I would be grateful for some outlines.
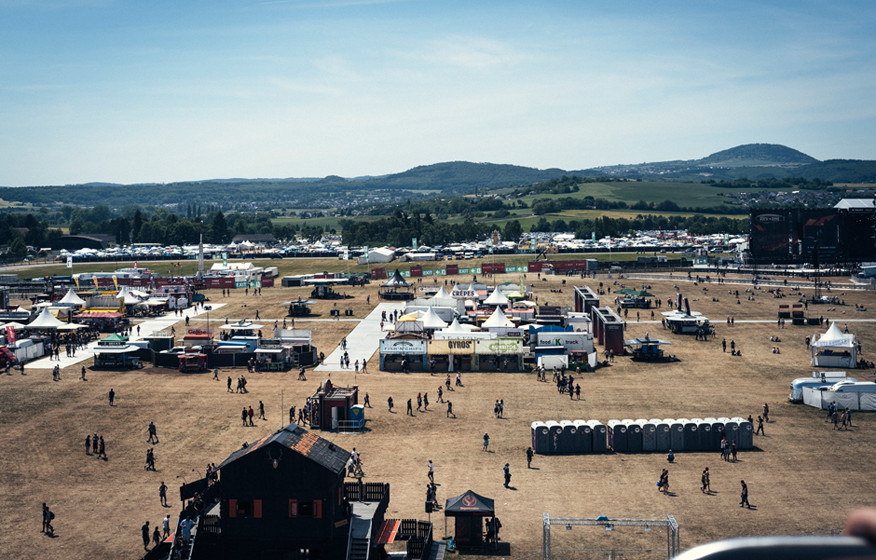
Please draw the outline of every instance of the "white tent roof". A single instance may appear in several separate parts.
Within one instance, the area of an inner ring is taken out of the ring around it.
[[[442,329],[447,327],[447,323],[440,318],[434,310],[430,307],[421,319],[423,324],[423,328],[434,329]]]
[[[841,331],[835,322],[833,322],[827,332],[822,335],[815,341],[810,344],[814,347],[827,348],[855,348],[855,336],[852,334],[846,334]]]
[[[47,308],[43,308],[42,312],[32,321],[26,326],[29,328],[38,328],[53,329],[66,324],[62,321],[61,321],[52,315]]]
[[[484,328],[511,327],[515,326],[513,322],[508,319],[498,306],[493,313],[481,326]]]
[[[451,295],[445,290],[442,285],[439,290],[431,299],[437,301],[449,299],[453,299]]]
[[[84,305],[86,302],[75,293],[73,288],[71,286],[66,295],[58,302],[63,304],[78,305]]]
[[[122,286],[118,292],[116,296],[117,299],[122,299],[124,304],[135,304],[140,302],[140,299],[134,296],[129,290],[127,286]]]
[[[496,287],[491,294],[486,298],[483,303],[490,306],[508,306],[509,302],[508,298]]]
[[[470,332],[470,331],[461,326],[455,317],[451,324],[447,327],[439,331],[443,333],[453,334],[457,333],[459,334],[466,333]]]
[[[243,319],[235,323],[224,324],[219,327],[220,329],[233,330],[257,330],[263,328],[265,325],[255,324],[245,319]]]

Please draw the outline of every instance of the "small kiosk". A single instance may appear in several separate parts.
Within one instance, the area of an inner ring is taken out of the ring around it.
[[[817,367],[853,369],[857,367],[857,343],[854,334],[842,333],[834,321],[826,332],[811,342],[810,346],[812,358],[811,365]]]
[[[337,430],[353,421],[352,408],[358,404],[358,387],[336,387],[327,379],[311,397],[307,398],[306,410],[311,428],[326,430]]]
[[[625,340],[625,346],[630,348],[633,360],[655,362],[670,361],[674,358],[665,355],[663,349],[660,348],[661,345],[668,345],[673,344],[669,341],[650,338],[647,332],[645,337],[640,337],[630,340]]]
[[[121,369],[134,369],[140,367],[139,359],[136,354],[139,350],[139,347],[128,344],[128,338],[117,334],[112,334],[98,342],[94,349],[94,368]]]
[[[446,517],[453,517],[455,521],[455,540],[458,548],[479,548],[484,545],[483,534],[483,519],[486,517],[495,518],[494,500],[484,497],[469,490],[462,494],[447,500],[444,507],[445,523],[445,535],[446,533]]]
[[[317,302],[303,299],[300,296],[295,300],[290,301],[280,304],[287,307],[287,316],[298,317],[307,316],[311,314],[310,306],[315,304]]]

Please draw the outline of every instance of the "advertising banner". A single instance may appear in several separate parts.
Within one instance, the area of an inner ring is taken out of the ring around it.
[[[421,355],[426,353],[426,340],[385,339],[380,340],[380,341],[380,352],[383,354],[417,354]]]
[[[475,340],[430,340],[428,343],[428,353],[435,355],[468,355],[474,352]]]
[[[586,351],[592,349],[593,345],[592,340],[588,333],[572,332],[549,332],[545,333],[537,333],[537,346],[561,346],[570,350]]]
[[[475,354],[502,355],[516,355],[522,353],[522,341],[513,339],[497,338],[499,339],[475,340]]]

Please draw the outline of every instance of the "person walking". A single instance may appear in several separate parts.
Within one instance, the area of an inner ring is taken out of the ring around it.
[[[169,536],[170,532],[170,517],[167,513],[163,521],[162,533],[162,537],[166,539]]]
[[[446,404],[447,404],[446,417],[450,417],[452,414],[453,418],[457,418],[453,410],[453,406],[451,401],[447,399]]]
[[[156,444],[160,442],[157,437],[157,429],[154,423],[151,420],[147,429],[148,434],[148,438],[147,443],[152,443]]]
[[[83,381],[87,381],[86,376],[86,370],[85,366],[82,366],[81,369],[81,374],[80,379]]]
[[[158,526],[155,526],[154,530],[152,534],[152,538],[153,546],[156,547],[160,544],[161,540],[161,535]]]
[[[755,435],[759,434],[764,435],[765,435],[763,426],[764,422],[763,418],[759,415],[757,418],[757,428],[755,431]]]
[[[406,415],[408,415],[413,416],[412,401],[411,397],[407,400],[407,404]]]
[[[701,489],[703,493],[711,493],[710,484],[710,478],[709,467],[706,467],[703,471],[701,477],[702,488]]]
[[[534,453],[531,447],[528,447],[526,451],[527,468],[529,469],[531,468],[531,464],[534,454]]]
[[[765,423],[769,423],[769,407],[767,403],[763,403],[763,418]]]
[[[47,527],[49,523],[49,519],[48,515],[49,509],[46,503],[44,501],[42,504],[42,515],[41,513],[42,520],[42,524],[41,533],[47,533]]]
[[[98,458],[102,458],[101,457],[106,461],[107,457],[105,450],[105,442],[103,436],[99,436],[99,447]]]
[[[168,507],[167,500],[167,487],[164,481],[161,481],[159,488],[159,494],[160,502],[163,507]]]
[[[263,420],[266,420],[265,411],[263,401],[259,400],[259,418]]]
[[[85,440],[85,449],[86,455],[91,455],[91,438],[90,434],[87,434]]]
[[[483,444],[482,451],[487,453],[489,444],[490,438],[490,437],[488,433],[484,433],[483,438]]]
[[[430,458],[428,466],[428,471],[427,475],[430,481],[430,482],[434,484],[434,465],[432,460]]]
[[[253,409],[250,405],[247,411],[248,423],[249,426],[254,426],[253,420],[254,416],[254,411]]]
[[[389,396],[387,400],[388,408],[388,410],[391,414],[393,407],[393,400],[391,396]]]
[[[504,485],[505,489],[510,487],[511,476],[509,464],[510,463],[506,463],[503,468],[504,478]]]
[[[150,530],[149,523],[147,520],[141,528],[142,538],[143,542],[144,550],[148,550],[149,542],[150,544]]]
[[[247,426],[247,409],[244,407],[242,410],[241,417],[243,426]]]
[[[737,451],[738,451],[736,442],[737,441],[733,440],[730,447],[730,452],[732,456],[732,462],[737,462]]]
[[[231,384],[232,386],[232,379],[230,375],[227,378],[227,392],[231,393],[235,392],[232,389]]]
[[[113,388],[111,388],[108,394],[109,406],[114,406],[115,393]]]
[[[740,507],[744,507],[751,508],[748,497],[748,489],[747,485],[744,480],[741,480],[741,493],[740,495],[741,499],[740,503]]]

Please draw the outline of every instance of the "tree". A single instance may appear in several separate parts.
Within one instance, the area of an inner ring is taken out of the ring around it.
[[[503,237],[505,240],[517,242],[520,238],[523,232],[520,222],[517,220],[511,220],[505,224],[503,231]]]
[[[226,243],[228,239],[228,229],[224,214],[219,210],[214,216],[210,228],[210,239],[212,243],[218,243],[216,244]]]
[[[131,238],[132,242],[138,242],[140,233],[143,223],[143,218],[142,213],[138,208],[134,214],[133,219],[133,223],[131,229]]]

